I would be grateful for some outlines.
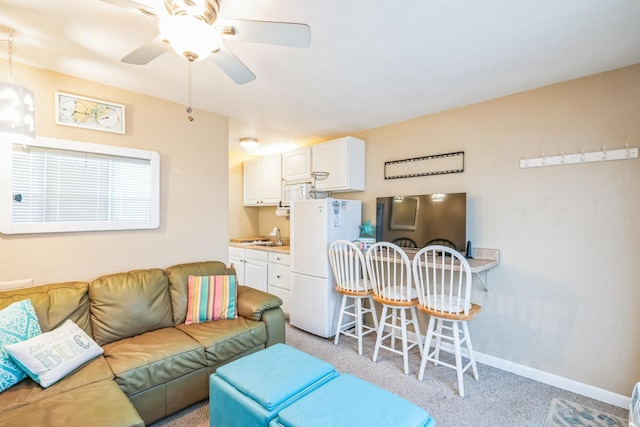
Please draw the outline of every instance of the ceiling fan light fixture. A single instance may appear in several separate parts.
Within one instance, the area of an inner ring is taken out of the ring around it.
[[[195,17],[186,15],[171,15],[163,18],[159,23],[159,30],[163,37],[168,40],[171,46],[177,53],[191,61],[197,61],[207,58],[214,51],[220,49],[221,38],[218,32],[210,25]]]
[[[240,138],[239,143],[241,147],[247,150],[254,150],[260,147],[260,143],[258,139],[254,138]]]

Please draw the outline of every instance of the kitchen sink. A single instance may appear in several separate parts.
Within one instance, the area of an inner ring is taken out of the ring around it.
[[[268,246],[266,247],[275,246],[283,246],[283,244],[269,241],[254,241],[252,242],[245,242],[241,243],[244,245],[257,246]]]

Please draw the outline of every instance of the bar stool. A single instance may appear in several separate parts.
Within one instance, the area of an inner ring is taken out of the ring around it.
[[[378,322],[370,284],[367,278],[365,261],[362,253],[354,243],[346,240],[336,240],[329,247],[329,259],[336,282],[335,289],[342,297],[334,344],[338,345],[340,334],[358,339],[358,354],[363,355],[362,341],[364,336],[377,330]],[[363,317],[366,313],[371,313],[374,323],[373,327],[365,324]],[[368,301],[368,307],[363,305],[364,300]],[[355,334],[349,331],[355,326]],[[351,319],[344,323],[346,317]]]
[[[434,245],[422,248],[414,257],[412,267],[414,280],[419,299],[418,310],[430,316],[425,342],[425,350],[423,354],[418,378],[422,381],[427,361],[432,361],[436,365],[442,365],[456,370],[457,374],[459,395],[464,397],[463,373],[471,367],[475,380],[479,378],[467,323],[481,310],[481,306],[471,303],[472,277],[469,262],[456,250],[445,246]],[[455,357],[455,366],[440,360],[440,350],[453,353]],[[440,346],[443,339],[453,344],[453,351],[449,348]],[[465,366],[461,365],[463,356],[469,360]],[[432,341],[434,341],[434,350],[429,353]],[[462,344],[466,345],[465,353],[462,350]]]
[[[382,305],[382,312],[378,327],[377,339],[373,357],[373,361],[377,361],[378,351],[384,349],[399,354],[403,356],[405,374],[409,375],[408,360],[408,351],[416,345],[419,349],[421,355],[423,351],[422,339],[416,314],[417,296],[412,284],[411,273],[411,266],[408,256],[399,246],[389,242],[379,242],[372,245],[366,253],[366,260],[369,279],[372,284],[374,300]],[[398,332],[400,333],[402,348],[396,349],[396,340]],[[408,326],[412,326],[415,339],[409,337]],[[384,344],[386,339],[390,341],[388,345]],[[388,331],[385,336],[385,329]]]

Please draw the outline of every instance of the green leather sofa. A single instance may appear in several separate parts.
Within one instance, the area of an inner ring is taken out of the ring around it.
[[[237,319],[185,325],[187,306],[187,279],[189,275],[235,274],[235,270],[216,260],[176,265],[165,269],[139,270],[102,276],[90,282],[71,282],[0,292],[0,309],[18,300],[31,299],[43,332],[51,331],[70,318],[104,348],[104,354],[87,363],[45,390],[29,378],[0,393],[0,426],[144,426],[207,398],[209,389],[209,376],[221,365],[274,344],[285,342],[284,316],[280,306],[282,302],[278,297],[244,286],[239,286],[237,303],[239,315]]]

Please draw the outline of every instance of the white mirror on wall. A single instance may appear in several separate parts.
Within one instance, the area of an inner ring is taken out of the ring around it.
[[[413,197],[395,196],[391,205],[390,228],[396,230],[415,230],[416,226],[419,202],[418,198]]]

